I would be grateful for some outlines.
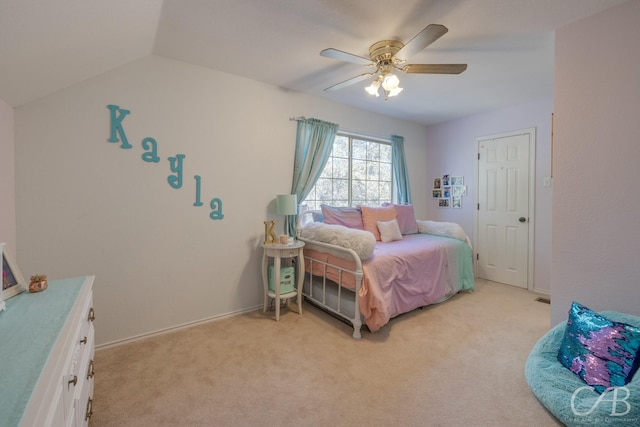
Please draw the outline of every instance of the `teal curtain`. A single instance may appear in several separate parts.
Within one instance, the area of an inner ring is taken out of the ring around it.
[[[339,125],[311,118],[309,120],[303,117],[297,119],[297,126],[296,143],[293,176],[291,194],[296,194],[299,203],[303,201],[308,195],[318,179],[326,164],[332,149]],[[295,228],[297,220],[297,216],[295,216],[293,221],[289,223],[289,235],[295,235]]]
[[[395,176],[397,195],[397,202],[400,204],[411,204],[411,198],[408,173],[404,151],[404,140],[403,136],[391,135],[393,165],[393,172]]]

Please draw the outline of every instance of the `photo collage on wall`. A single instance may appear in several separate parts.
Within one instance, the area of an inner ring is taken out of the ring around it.
[[[434,178],[433,183],[432,198],[438,200],[438,207],[443,208],[462,208],[462,198],[466,193],[466,187],[464,184],[464,176],[452,176],[449,174],[444,174],[440,177]]]

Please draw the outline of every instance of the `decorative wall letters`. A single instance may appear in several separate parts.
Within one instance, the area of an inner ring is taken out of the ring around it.
[[[117,105],[108,105],[107,107],[110,111],[110,116],[111,122],[109,142],[114,143],[120,142],[120,149],[129,149],[134,148],[127,139],[123,124],[125,117],[130,114],[129,110],[122,109]],[[183,166],[186,154],[176,154],[175,156],[167,158],[171,174],[167,175],[167,181],[172,188],[177,189],[182,188],[183,182]],[[153,137],[145,137],[141,142],[142,149],[146,151],[141,155],[141,159],[146,162],[153,163],[159,163],[160,159],[158,152],[158,143]],[[225,217],[222,211],[222,200],[216,197],[211,200],[209,205],[211,209],[209,216],[211,220],[221,220]],[[198,207],[203,206],[201,199],[201,176],[195,174],[195,201],[192,205]]]
[[[265,237],[264,244],[273,244],[278,242],[278,237],[275,232],[274,230],[277,223],[277,221],[273,220],[269,220],[271,221],[264,221],[265,229]]]

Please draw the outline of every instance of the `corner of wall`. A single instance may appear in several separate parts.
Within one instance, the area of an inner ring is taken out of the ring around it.
[[[0,206],[0,241],[7,244],[6,249],[15,256],[16,250],[16,226],[15,193],[15,153],[14,130],[14,111],[12,107],[0,98],[0,196],[2,199]]]

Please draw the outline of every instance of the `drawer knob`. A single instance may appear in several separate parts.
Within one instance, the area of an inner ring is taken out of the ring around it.
[[[93,414],[92,407],[92,398],[89,398],[87,404],[85,419],[85,421],[87,421],[91,418]]]
[[[74,384],[73,385],[74,387],[77,383],[78,379],[76,375],[75,376],[74,374],[72,379],[68,381],[68,385]]]
[[[94,362],[92,358],[89,363],[89,365],[87,373],[87,379],[93,378],[95,374],[94,369]]]
[[[80,339],[80,344],[86,344],[87,342],[87,337],[85,336],[81,341]]]
[[[93,322],[95,319],[95,312],[93,307],[91,307],[89,311],[89,313],[87,319],[88,321]]]

